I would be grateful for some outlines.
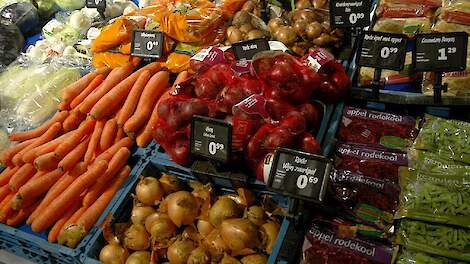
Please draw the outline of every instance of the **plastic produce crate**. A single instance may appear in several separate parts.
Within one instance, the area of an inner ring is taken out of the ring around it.
[[[90,231],[88,235],[84,237],[77,247],[73,249],[65,246],[54,243],[47,242],[47,232],[36,233],[31,230],[30,226],[25,224],[17,228],[11,227],[6,225],[0,224],[0,248],[39,264],[62,264],[83,263],[81,257],[90,245],[90,241],[94,235],[98,230],[97,226],[105,219],[108,214],[114,212],[116,204],[120,204],[131,188],[137,180],[143,167],[148,163],[148,158],[142,158],[134,156],[130,159],[129,164],[133,166],[130,176],[113,198],[108,206],[100,217],[95,225]]]
[[[133,204],[133,198],[131,195],[134,191],[137,182],[134,182],[134,186],[126,186],[127,193],[123,193],[118,202],[112,209],[113,217],[113,221],[117,223],[121,222],[125,222],[129,220]],[[97,264],[101,263],[99,260],[99,254],[101,250],[106,244],[106,243],[101,230],[98,230],[89,241],[89,246],[85,252],[83,260],[85,264]],[[155,158],[145,165],[145,167],[140,170],[144,176],[158,175],[160,173],[170,173],[176,176],[184,183],[188,182],[195,179],[190,175],[184,173],[172,172],[167,171],[156,162]],[[281,223],[280,229],[277,240],[272,253],[269,257],[268,263],[274,264],[275,263],[281,264],[282,263],[293,263],[286,260],[278,260],[280,251],[288,230],[290,223],[286,218]],[[289,200],[285,197],[278,195],[272,197],[281,207],[286,208],[289,206]],[[215,186],[218,194],[232,193],[235,191],[225,188],[220,188],[219,186]],[[251,190],[256,194],[264,194],[268,192],[259,190]],[[292,251],[290,255],[294,255]]]

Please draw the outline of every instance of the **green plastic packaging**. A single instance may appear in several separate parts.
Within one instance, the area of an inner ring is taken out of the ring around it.
[[[443,225],[425,223],[425,222],[410,220],[402,220],[398,228],[396,243],[412,250],[420,251],[450,258],[470,262],[470,230],[463,228],[454,227]]]
[[[445,224],[450,224],[470,228],[470,173],[466,175],[458,171],[446,170],[441,168],[433,171],[423,171],[408,169],[402,169],[400,172],[400,183],[401,187],[400,200],[400,204],[395,216],[397,218],[404,218],[406,217],[414,219]]]
[[[400,252],[398,258],[396,262],[396,264],[465,264],[465,262],[458,261],[443,257],[440,256],[430,255],[423,252],[414,251],[407,249],[403,248]]]
[[[433,171],[438,172],[451,170],[452,171],[460,171],[466,173],[470,171],[470,166],[464,163],[449,159],[448,156],[443,156],[432,152],[414,149],[410,149],[408,152],[409,166],[412,168],[422,171]]]

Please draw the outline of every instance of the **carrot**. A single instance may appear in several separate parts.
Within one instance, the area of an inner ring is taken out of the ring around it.
[[[134,67],[130,64],[126,64],[125,66],[113,69],[113,70],[97,89],[91,94],[84,99],[79,108],[80,111],[85,114],[88,114],[95,104],[112,89],[115,88],[132,73]]]
[[[7,185],[7,184],[10,180],[11,177],[17,172],[20,167],[7,167],[0,175],[0,186],[2,186]]]
[[[104,81],[105,77],[104,75],[99,75],[97,76],[96,76],[80,94],[71,101],[70,106],[73,110],[75,108],[89,95]]]
[[[84,158],[84,160],[86,164],[90,164],[93,158],[94,153],[97,149],[105,123],[104,121],[97,121],[96,124],[86,151]]]
[[[114,119],[109,119],[104,126],[101,136],[100,141],[100,150],[103,151],[107,150],[113,143],[117,131],[117,127],[116,120]]]
[[[79,144],[76,148],[71,151],[59,162],[58,167],[59,168],[63,171],[67,171],[73,168],[83,157],[87,149],[90,139],[90,137],[86,137],[88,138],[86,139]]]
[[[71,111],[69,116],[64,120],[63,125],[64,131],[67,132],[71,131],[77,128],[84,119],[85,121],[86,115],[77,110],[72,110],[74,111]]]
[[[95,161],[105,160],[109,162],[116,153],[123,147],[129,148],[132,146],[133,142],[131,138],[127,137],[126,137],[117,142],[107,150],[96,157]]]
[[[94,180],[105,172],[108,166],[108,162],[104,161],[98,161],[91,165],[89,169],[85,173],[80,176],[43,211],[39,213],[33,221],[31,226],[33,231],[36,232],[44,230],[48,228],[60,218],[61,214],[73,200],[80,196],[81,193],[92,185]]]
[[[69,133],[71,133],[70,137],[68,137],[66,141],[62,142],[55,150],[54,152],[57,158],[61,159],[63,158],[78,145],[79,145],[83,138],[87,135],[94,129],[95,121],[93,120],[87,120],[87,121],[83,123],[80,127]]]
[[[53,170],[57,168],[60,161],[55,155],[54,152],[50,152],[37,157],[34,161],[34,165],[37,170],[42,171],[49,171]]]
[[[11,159],[19,152],[31,144],[35,139],[30,139],[10,147],[2,152],[1,154],[1,158],[0,159],[3,165],[7,166],[11,166],[13,164],[12,163]]]
[[[124,132],[123,128],[118,128],[116,136],[114,140],[114,144],[115,143],[119,141],[126,136],[125,132]]]
[[[70,110],[70,105],[64,102],[60,102],[62,103],[59,103],[58,108],[57,106],[58,110],[63,111]]]
[[[25,208],[23,208],[18,211],[12,216],[7,219],[7,225],[12,226],[16,226],[24,222],[29,216],[37,207],[39,204],[39,202],[37,202]]]
[[[28,181],[36,172],[36,170],[32,164],[28,163],[20,167],[18,171],[13,175],[12,176],[9,182],[9,186],[10,190],[15,191],[16,191]]]
[[[5,186],[0,187],[0,201],[1,201],[10,193],[10,189],[9,189],[8,185],[3,185]]]
[[[61,123],[62,122],[66,119],[70,112],[66,111],[60,111],[62,112],[57,112],[52,118],[40,126],[32,130],[16,133],[13,134],[9,137],[11,141],[24,141],[29,139],[36,138],[40,136],[46,132],[49,128],[57,122]]]
[[[105,188],[108,183],[113,180],[113,178],[126,163],[130,155],[130,151],[126,148],[122,147],[110,161],[106,172],[97,179],[96,182],[87,193],[83,199],[83,206],[90,206],[99,196]]]
[[[69,136],[69,134],[64,134],[59,137],[53,140],[41,145],[34,148],[30,151],[24,154],[22,158],[23,162],[28,163],[33,163],[36,158],[47,153],[52,152],[54,151],[59,144]]]
[[[27,224],[31,224],[34,218],[38,213],[42,211],[55,199],[71,184],[72,184],[75,179],[86,171],[87,167],[84,162],[79,162],[74,168],[59,179],[49,190],[43,199],[38,207],[31,215],[28,219]],[[21,195],[21,188],[19,192]]]
[[[168,86],[169,77],[169,73],[165,71],[161,71],[154,75],[149,81],[145,87],[138,104],[136,109],[134,113],[126,122],[124,126],[124,131],[129,135],[134,133],[138,131],[145,123],[149,118],[158,98],[164,93]]]
[[[95,77],[101,74],[107,75],[110,70],[109,68],[100,68],[93,72],[87,74],[75,82],[62,89],[61,94],[62,99],[65,103],[69,103],[83,91]]]
[[[150,118],[144,128],[141,130],[136,138],[136,142],[138,146],[143,148],[145,147],[151,142],[153,134],[154,128],[155,127],[158,120],[158,109],[157,111],[158,104],[156,104]]]
[[[46,143],[50,141],[56,137],[63,127],[61,125],[58,121],[51,126],[49,128],[47,131],[29,145],[16,154],[12,159],[13,164],[18,165],[22,165],[23,163],[22,158],[24,154],[30,151],[36,147]]]
[[[138,102],[144,88],[147,83],[150,79],[151,75],[149,71],[143,71],[137,79],[131,89],[119,114],[117,118],[117,123],[119,127],[122,127],[130,116],[133,114]]]
[[[80,203],[76,202],[75,201],[74,205],[70,206],[66,211],[64,215],[56,222],[49,232],[48,237],[48,241],[52,243],[56,242],[60,231],[65,224],[70,221],[71,217],[78,211]]]
[[[14,197],[15,193],[11,192],[1,201],[0,206],[0,223],[4,223],[8,217],[13,211],[12,207],[11,206],[11,202]]]
[[[60,169],[56,169],[43,175],[42,176],[30,181],[20,188],[17,194],[16,193],[15,201],[18,207],[22,207],[22,204],[27,202],[40,196],[46,193],[52,185],[56,182],[62,177],[64,173]]]

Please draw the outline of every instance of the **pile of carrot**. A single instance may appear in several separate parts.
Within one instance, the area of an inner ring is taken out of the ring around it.
[[[137,70],[130,64],[112,70],[105,68],[89,73],[76,82],[64,88],[61,95],[62,101],[59,105],[59,110],[50,120],[33,130],[11,134],[9,139],[19,142],[0,154],[0,160],[6,168],[0,175],[0,222],[13,226],[27,222],[35,232],[49,230],[48,240],[74,247],[92,227],[130,174],[131,169],[127,164],[131,148],[135,140],[140,147],[146,146],[152,139],[152,131],[157,120],[156,108],[160,97],[169,90],[169,73],[162,70],[160,63],[151,63]]]

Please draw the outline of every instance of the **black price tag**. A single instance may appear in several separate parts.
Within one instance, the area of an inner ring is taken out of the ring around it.
[[[371,20],[370,18],[371,4],[371,0],[330,0],[330,22],[333,28],[342,28],[346,27],[355,28],[361,28],[369,26]]]
[[[255,39],[236,43],[232,44],[232,48],[234,51],[235,56],[237,60],[251,60],[255,54],[260,52],[263,51],[270,50],[269,44],[267,40],[264,38],[257,38],[259,39]]]
[[[191,131],[190,148],[192,155],[200,156],[225,163],[229,161],[230,159],[232,135],[232,126],[225,122],[215,119],[199,116],[193,116],[192,119]]]
[[[454,32],[450,33],[441,33],[419,34],[416,36],[415,45],[415,49],[413,55],[413,62],[415,70],[422,72],[428,71],[437,72],[447,72],[462,71],[466,69],[468,38],[468,34],[464,32]]]
[[[145,57],[150,58],[157,58],[157,59],[161,57],[163,53],[163,46],[164,36],[162,32],[145,30],[134,30],[133,32],[131,46],[131,52],[133,56]]]
[[[276,150],[268,182],[268,188],[279,193],[301,199],[317,202],[323,202],[326,191],[330,173],[332,166],[332,162],[324,157],[294,150],[280,148]]]
[[[106,0],[86,0],[86,7],[89,8],[97,8],[99,10],[103,10],[103,12],[106,8]]]
[[[399,71],[403,69],[406,54],[407,42],[407,36],[402,34],[395,34],[367,31],[361,35],[359,46],[359,51],[356,58],[357,60],[357,64],[360,66]]]

